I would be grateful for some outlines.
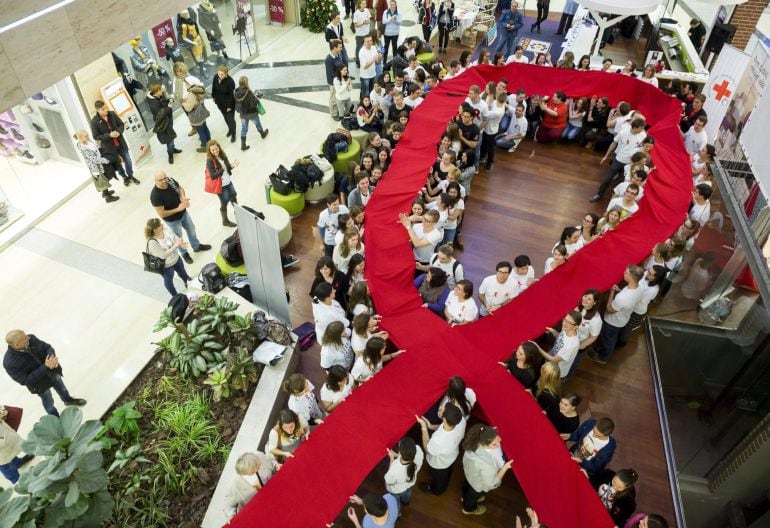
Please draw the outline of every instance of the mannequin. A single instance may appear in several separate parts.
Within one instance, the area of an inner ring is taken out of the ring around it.
[[[138,36],[130,41],[132,49],[131,62],[135,72],[143,72],[149,79],[154,76],[159,77],[167,76],[166,70],[160,67],[150,53],[147,47],[142,44],[142,37]]]
[[[166,59],[174,63],[184,63],[184,58],[180,47],[176,43],[173,38],[169,37],[164,41],[164,45],[166,53]]]
[[[203,57],[203,40],[201,35],[194,15],[191,15],[191,10],[184,10],[178,14],[178,19],[180,34],[180,44],[190,49],[194,60],[198,67],[202,76],[205,73],[203,67],[204,58]]]
[[[200,3],[198,11],[198,20],[200,25],[207,34],[210,32],[216,40],[222,40],[222,34],[221,23],[218,15],[213,5],[208,1],[204,1]]]

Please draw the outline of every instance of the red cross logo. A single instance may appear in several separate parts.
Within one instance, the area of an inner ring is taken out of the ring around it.
[[[590,287],[607,289],[619,279],[627,264],[641,261],[649,252],[648,248],[674,231],[682,221],[690,201],[690,167],[678,127],[681,108],[678,100],[632,78],[597,72],[589,73],[514,63],[505,67],[479,66],[440,84],[410,116],[409,126],[394,152],[392,164],[367,206],[366,224],[367,254],[366,277],[385,329],[396,344],[407,351],[356,390],[316,428],[281,469],[229,524],[237,528],[320,528],[333,521],[373,467],[386,456],[386,448],[394,445],[415,423],[415,419],[440,398],[451,376],[460,375],[477,394],[480,411],[496,426],[518,482],[543,522],[553,528],[610,528],[614,525],[597,495],[532,397],[500,364],[524,340],[533,338],[575,306],[582,293]],[[571,97],[607,92],[616,103],[621,97],[646,115],[656,141],[652,156],[656,169],[651,174],[639,211],[611,232],[578,251],[564,264],[532,285],[504,307],[472,324],[453,327],[424,307],[413,286],[414,256],[398,214],[409,209],[415,194],[424,184],[428,168],[435,162],[438,139],[472,85],[481,86],[504,77],[531,93],[553,93],[567,86]]]
[[[716,93],[715,97],[717,101],[721,101],[722,98],[728,98],[733,94],[728,88],[730,83],[726,80],[724,80],[718,85],[713,85],[712,88]]]

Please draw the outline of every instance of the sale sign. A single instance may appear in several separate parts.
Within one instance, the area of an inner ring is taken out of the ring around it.
[[[166,55],[166,51],[164,41],[168,38],[172,38],[176,43],[176,36],[173,23],[171,19],[168,19],[153,27],[152,32],[153,36],[159,56],[163,59]]]
[[[283,25],[285,21],[284,4],[283,0],[269,0],[268,4],[269,8],[270,17],[270,21],[279,23]]]

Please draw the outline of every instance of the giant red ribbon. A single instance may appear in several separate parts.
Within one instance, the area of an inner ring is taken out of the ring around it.
[[[409,126],[394,155],[392,165],[366,209],[367,279],[385,328],[398,346],[408,351],[359,388],[316,429],[278,473],[232,521],[231,527],[320,528],[335,518],[372,468],[415,422],[414,414],[421,414],[441,396],[450,377],[458,374],[476,391],[482,411],[499,430],[506,455],[514,460],[513,469],[528,499],[544,523],[554,528],[609,527],[614,526],[597,496],[532,397],[497,362],[508,357],[521,341],[535,337],[574,306],[587,287],[606,289],[619,279],[626,265],[644,259],[652,246],[672,233],[683,220],[689,201],[691,182],[689,164],[678,128],[680,102],[655,88],[625,76],[514,64],[501,68],[478,66],[457,78],[441,83],[411,115]],[[436,146],[446,123],[456,112],[472,84],[480,85],[506,77],[511,88],[523,87],[529,93],[551,94],[559,89],[571,96],[607,96],[613,104],[623,99],[644,113],[657,143],[651,154],[656,168],[648,182],[640,210],[617,229],[576,253],[567,263],[540,280],[504,308],[471,325],[452,328],[421,305],[420,297],[411,284],[414,262],[407,235],[397,220],[398,212],[407,211],[436,156]]]

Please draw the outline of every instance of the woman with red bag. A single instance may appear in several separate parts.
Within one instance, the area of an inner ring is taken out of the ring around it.
[[[234,227],[237,225],[230,221],[227,215],[227,207],[229,203],[237,203],[237,194],[231,179],[233,169],[239,165],[239,161],[235,160],[231,163],[219,144],[216,140],[210,140],[206,146],[206,154],[207,158],[205,176],[205,191],[217,195],[220,201],[220,211],[222,219],[222,224],[227,227]]]
[[[33,459],[34,455],[29,454],[19,457],[18,455],[21,451],[21,446],[22,440],[16,431],[18,423],[14,428],[5,421],[9,416],[9,409],[4,406],[0,405],[0,472],[11,484],[15,484],[19,478],[19,474],[18,469]]]

